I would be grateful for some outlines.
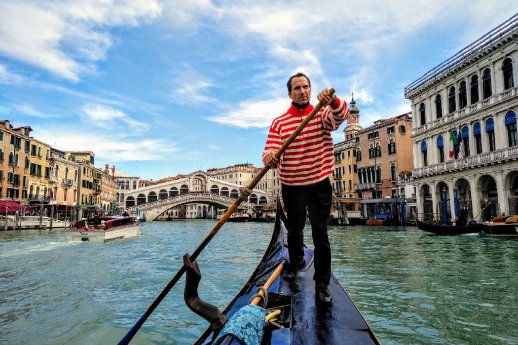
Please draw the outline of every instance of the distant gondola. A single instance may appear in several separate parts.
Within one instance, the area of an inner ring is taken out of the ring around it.
[[[418,220],[416,220],[418,228],[424,231],[430,232],[439,235],[455,235],[473,233],[479,233],[481,230],[481,223],[469,223],[465,225],[452,225],[440,223],[433,223],[425,222]]]
[[[200,276],[194,277],[191,269],[187,268],[186,301],[191,301],[191,309],[208,320],[212,324],[194,344],[297,344],[355,344],[355,345],[380,343],[362,315],[336,278],[332,276],[329,288],[333,298],[332,306],[318,304],[315,299],[315,285],[313,279],[314,270],[313,261],[313,249],[305,247],[305,259],[308,264],[299,272],[296,280],[291,282],[284,280],[281,275],[277,275],[280,266],[288,257],[286,240],[285,215],[278,209],[272,239],[263,258],[249,280],[222,313],[209,304],[199,300],[196,290]],[[250,302],[257,294],[261,286],[267,285],[272,282],[267,289],[267,299],[259,299],[265,304],[260,307],[250,307]],[[259,310],[258,323],[252,329],[244,327],[245,324],[253,324],[248,317],[251,308],[254,313]],[[244,339],[250,334],[257,336],[256,340]],[[265,316],[271,318],[270,322],[264,322]]]

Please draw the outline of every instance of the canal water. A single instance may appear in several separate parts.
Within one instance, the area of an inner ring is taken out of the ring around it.
[[[330,227],[330,233],[333,249],[333,271],[359,308],[383,344],[518,344],[518,240],[472,236],[441,237],[425,233],[414,227]],[[144,223],[141,237],[102,244],[66,242],[60,231],[0,232],[0,344],[116,344],[140,317],[181,266],[183,254],[193,251],[216,223],[210,220],[185,220],[181,221]],[[272,233],[273,223],[226,223],[198,259],[203,276],[199,292],[203,299],[222,308],[243,285],[261,257]],[[183,301],[183,278],[158,307],[133,340],[131,344],[191,344],[208,324],[187,309]]]

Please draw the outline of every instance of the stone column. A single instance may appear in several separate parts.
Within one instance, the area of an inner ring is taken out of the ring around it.
[[[495,172],[495,180],[497,189],[498,201],[500,210],[496,210],[501,214],[505,213],[507,216],[509,213],[509,209],[507,199],[505,196],[504,182],[503,177],[503,172],[501,171],[497,171],[499,172]]]
[[[436,215],[437,207],[436,188],[436,182],[432,180],[429,184],[431,196],[432,196],[432,204],[434,215],[434,219],[439,219],[437,213]]]
[[[468,176],[468,180],[470,185],[470,189],[472,204],[472,208],[473,216],[476,221],[480,221],[481,214],[480,195],[477,190],[476,185],[477,179],[478,181],[477,175],[472,175],[474,176]]]

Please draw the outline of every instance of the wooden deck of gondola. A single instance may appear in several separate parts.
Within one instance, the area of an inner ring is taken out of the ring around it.
[[[316,303],[315,294],[313,255],[313,249],[305,247],[305,255],[306,267],[300,270],[296,278],[292,281],[286,281],[281,274],[276,278],[268,289],[268,310],[281,310],[277,323],[284,327],[265,326],[261,345],[293,345],[306,344],[317,345],[321,344],[332,345],[344,344],[367,345],[373,345],[380,344],[374,333],[354,303],[333,275],[329,287],[334,303],[330,306]],[[261,263],[257,268],[250,279],[223,312],[229,319],[243,307],[248,304],[257,290],[268,279],[279,263],[287,259],[288,255],[286,244],[286,230],[278,216],[276,221],[275,230],[270,244]],[[214,332],[209,327],[194,344],[213,344],[214,338]],[[221,344],[238,344],[238,341],[223,341]]]
[[[279,289],[280,294],[291,295],[292,325],[290,332],[290,344],[353,344],[357,345],[379,343],[354,303],[333,275],[329,287],[334,302],[332,306],[320,305],[316,303],[315,294],[315,284],[313,279],[314,267],[311,263],[308,268],[299,272],[297,279],[292,282],[281,281]],[[275,344],[274,338],[271,343]]]

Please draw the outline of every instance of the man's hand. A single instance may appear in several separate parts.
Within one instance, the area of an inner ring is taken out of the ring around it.
[[[330,88],[327,88],[323,90],[317,95],[317,98],[323,106],[327,106],[331,104],[334,100],[337,97],[333,94],[332,93]]]
[[[269,166],[273,168],[276,168],[278,164],[279,160],[275,157],[275,153],[274,151],[270,151],[264,155],[264,162],[265,162],[267,166]]]

